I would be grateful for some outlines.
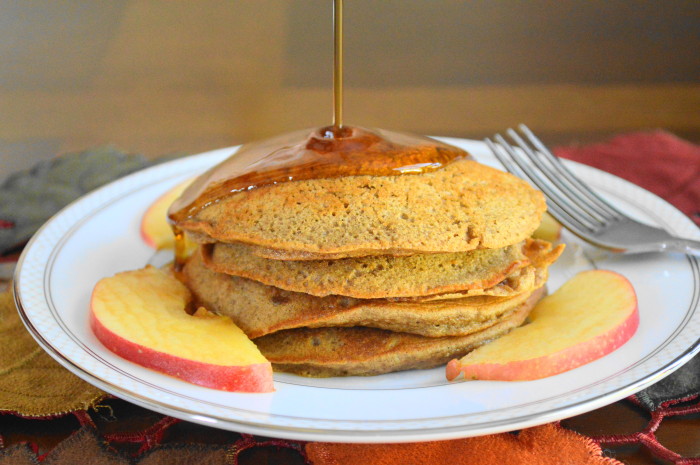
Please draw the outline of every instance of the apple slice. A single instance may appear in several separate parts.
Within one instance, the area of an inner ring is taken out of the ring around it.
[[[100,280],[93,290],[90,312],[90,325],[95,335],[109,350],[132,362],[198,385],[226,391],[253,392],[269,392],[274,390],[271,365],[252,342],[228,317],[218,316],[200,307],[192,316],[185,312],[192,298],[189,290],[171,274],[150,266],[143,269],[119,273],[114,276]]]
[[[190,179],[171,189],[158,198],[155,202],[151,204],[144,214],[141,221],[140,228],[141,236],[148,245],[156,249],[170,249],[174,248],[174,235],[170,226],[167,220],[167,213],[170,206],[182,193],[191,183],[194,179]],[[186,254],[189,255],[197,246],[185,236],[186,244]]]
[[[562,225],[553,218],[549,213],[545,212],[539,226],[532,235],[533,238],[538,239],[546,240],[550,242],[555,242],[561,238]]]
[[[553,294],[542,299],[529,315],[530,323],[516,329],[495,341],[480,347],[458,360],[452,360],[447,364],[446,375],[448,380],[453,380],[462,372],[466,379],[499,380],[509,381],[538,379],[564,372],[595,360],[615,350],[633,336],[639,324],[639,318],[636,294],[630,282],[620,274],[605,270],[583,271],[567,282]]]

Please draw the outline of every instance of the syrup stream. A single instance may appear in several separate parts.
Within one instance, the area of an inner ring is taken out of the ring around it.
[[[333,84],[334,102],[333,127],[339,129],[343,126],[342,116],[343,104],[343,0],[334,0],[333,16],[334,20],[334,63]]]

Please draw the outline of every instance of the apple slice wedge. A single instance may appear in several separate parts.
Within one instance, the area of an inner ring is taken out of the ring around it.
[[[140,232],[143,239],[148,245],[156,249],[173,249],[175,238],[170,225],[167,220],[167,213],[170,206],[192,182],[193,178],[179,184],[166,192],[153,202],[147,209],[142,217],[140,225]],[[187,256],[196,248],[196,244],[188,240],[185,235],[186,246]]]
[[[119,273],[99,281],[93,290],[90,308],[90,325],[97,338],[112,352],[139,365],[203,386],[226,391],[251,392],[270,392],[274,390],[271,365],[247,336],[228,317],[218,316],[200,307],[192,316],[185,311],[192,298],[189,290],[171,274],[150,266],[143,269]]]
[[[476,349],[459,360],[455,359],[449,362],[446,369],[447,380],[455,379],[463,372],[465,379],[514,381],[539,379],[567,371],[597,359],[620,347],[636,332],[639,322],[639,317],[636,293],[630,282],[620,274],[605,270],[583,271],[567,282],[557,291],[541,300],[532,311],[529,323],[490,343]]]

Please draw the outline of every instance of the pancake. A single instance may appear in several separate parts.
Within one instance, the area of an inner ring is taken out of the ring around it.
[[[460,358],[478,346],[498,337],[523,323],[538,297],[533,296],[506,317],[486,329],[466,336],[456,337],[433,338],[363,327],[341,328],[306,328],[283,331],[255,339],[255,344],[272,364],[274,370],[315,377],[346,376],[367,376],[412,369],[430,368],[444,364],[454,358]]]
[[[276,250],[279,258],[286,253],[319,254],[336,258],[384,254],[414,253],[463,252],[480,248],[501,248],[524,241],[538,226],[545,207],[543,195],[515,176],[470,160],[458,160],[439,170],[425,173],[394,176],[356,176],[288,182],[233,193],[175,224],[201,242],[240,242]]]
[[[259,257],[277,260],[290,260],[297,261],[320,260],[331,260],[368,256],[372,255],[362,251],[349,252],[341,253],[317,253],[297,250],[293,251],[289,250],[282,250],[254,245],[248,244],[250,251]],[[407,250],[385,249],[380,254],[396,256],[406,256],[415,255],[416,251]],[[201,236],[205,239],[198,242],[207,243],[207,237]]]
[[[427,302],[406,300],[400,301],[385,299],[358,299],[335,295],[320,297],[284,290],[248,279],[214,272],[205,266],[200,253],[195,253],[184,268],[182,275],[199,304],[218,314],[228,316],[250,337],[254,338],[285,329],[304,327],[365,326],[435,337],[451,335],[464,335],[482,329],[495,323],[495,319],[519,305],[536,289],[542,287],[546,279],[546,268],[543,279],[527,281],[531,286],[505,296],[465,296],[460,294],[457,298],[436,300]],[[482,294],[487,294],[489,290],[481,290]]]
[[[402,298],[392,299],[397,300],[428,301],[480,295],[505,296],[513,295],[524,291],[542,286],[548,278],[548,267],[557,260],[565,248],[565,244],[560,244],[554,247],[547,241],[536,240],[527,242],[524,252],[530,261],[529,265],[509,275],[497,285],[486,289],[471,289],[464,291],[424,297]]]
[[[254,255],[246,245],[219,243],[203,247],[203,256],[207,267],[217,272],[244,277],[286,290],[305,293],[321,297],[329,295],[342,295],[358,298],[417,297],[473,289],[482,289],[494,286],[510,274],[528,265],[530,261],[523,251],[544,251],[544,241],[541,248],[523,243],[498,249],[481,249],[468,252],[441,254],[423,254],[399,257],[387,255],[317,261],[285,261],[264,259]]]

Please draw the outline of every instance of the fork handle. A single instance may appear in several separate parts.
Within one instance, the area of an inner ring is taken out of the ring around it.
[[[673,252],[678,252],[693,256],[700,257],[700,241],[692,240],[688,239],[674,238],[663,242],[663,250]]]

